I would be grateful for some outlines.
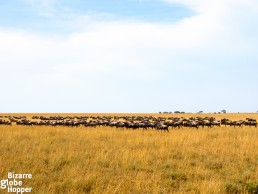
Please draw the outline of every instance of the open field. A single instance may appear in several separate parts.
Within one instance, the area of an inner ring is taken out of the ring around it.
[[[82,127],[20,126],[0,126],[0,179],[6,178],[7,172],[24,173],[31,173],[34,177],[30,180],[25,180],[24,185],[32,187],[32,193],[120,193],[131,193],[135,194],[150,193],[258,193],[258,128],[245,126],[241,127],[228,127],[201,128],[197,129],[189,128],[173,129],[168,132],[118,129],[109,127],[86,128]],[[234,120],[244,119],[248,117],[258,119],[258,114],[213,114],[208,116],[212,116],[218,119],[227,118]],[[192,114],[172,115],[173,116],[193,117],[197,115]],[[2,114],[6,115],[26,115],[24,114]],[[29,116],[41,114],[25,114]],[[48,116],[58,114],[42,114]],[[95,114],[103,116],[111,114]],[[88,114],[73,114],[79,116]],[[202,118],[207,116],[201,113]],[[118,114],[122,116],[131,114]],[[161,116],[159,113],[153,116]]]

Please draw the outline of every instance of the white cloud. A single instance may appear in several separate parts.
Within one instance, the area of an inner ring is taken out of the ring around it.
[[[59,0],[22,0],[26,3],[31,6],[34,10],[34,11],[38,12],[38,15],[42,17],[50,18],[54,17],[57,12],[58,12],[57,7],[59,3]]]
[[[190,104],[204,104],[211,109],[218,105],[211,104],[217,96],[221,105],[231,104],[235,105],[237,101],[231,102],[235,87],[234,83],[241,84],[233,75],[241,75],[244,63],[248,61],[249,68],[258,62],[258,58],[256,54],[258,42],[256,22],[258,18],[257,3],[253,0],[220,1],[188,0],[166,0],[172,3],[179,3],[189,7],[198,13],[194,16],[172,24],[157,24],[131,21],[95,22],[87,17],[77,18],[74,22],[83,27],[81,30],[64,37],[46,37],[22,31],[6,31],[0,30],[0,67],[2,72],[11,72],[14,77],[6,74],[0,75],[12,85],[9,97],[6,93],[5,101],[22,88],[34,97],[23,96],[33,101],[35,95],[30,92],[31,88],[41,88],[36,90],[40,100],[48,95],[55,96],[68,102],[85,99],[85,101],[90,101],[91,105],[85,102],[94,112],[94,105],[99,106],[96,110],[103,111],[134,111],[157,111],[169,104],[187,109],[196,108]],[[217,94],[213,94],[214,90],[219,90],[228,96],[223,98]],[[103,93],[106,99],[104,104],[98,100]],[[134,99],[140,102],[133,104],[125,105],[124,102],[130,102]],[[152,108],[148,106],[154,101],[160,101]],[[249,101],[258,96],[257,92],[252,94]],[[247,78],[246,83],[250,81],[252,75]],[[253,86],[252,82],[246,89]],[[46,6],[51,1],[45,1]],[[227,82],[227,76],[232,80]],[[234,69],[238,65],[240,70]],[[113,104],[113,108],[106,103]],[[76,103],[75,108],[80,106]],[[118,93],[120,97],[115,97]],[[240,97],[242,102],[244,97]]]
[[[37,5],[45,7],[47,7],[54,6],[57,2],[58,4],[58,0],[23,0],[26,2],[33,5]]]

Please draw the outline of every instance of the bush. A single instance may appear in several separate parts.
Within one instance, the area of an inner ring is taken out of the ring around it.
[[[246,185],[246,189],[248,192],[249,193],[254,194],[258,194],[258,183],[257,182],[255,183],[247,183]]]

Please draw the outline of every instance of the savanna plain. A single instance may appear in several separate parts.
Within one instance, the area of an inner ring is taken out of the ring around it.
[[[151,129],[145,130],[137,130],[106,127],[95,127],[31,126],[8,126],[0,125],[0,180],[6,177],[7,172],[24,173],[31,173],[33,178],[29,180],[24,180],[24,185],[32,187],[32,193],[43,194],[57,194],[69,193],[73,194],[88,193],[104,194],[109,193],[155,194],[162,193],[254,193],[258,193],[258,128],[251,126],[235,127],[225,126],[209,128],[204,126],[198,129],[185,127],[178,129],[170,128],[168,133]],[[258,119],[258,114],[204,114],[200,115],[190,114],[178,115],[142,114],[140,115],[187,117],[202,116],[212,116],[218,119],[227,118],[233,120],[244,119],[248,117]],[[27,114],[28,117],[40,114]],[[46,116],[55,114],[42,114]],[[7,192],[1,189],[2,193]],[[79,116],[84,114],[74,114]]]

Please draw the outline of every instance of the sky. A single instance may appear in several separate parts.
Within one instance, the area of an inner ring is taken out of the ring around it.
[[[0,1],[0,112],[88,112],[146,112],[175,111],[196,112],[200,111],[209,112],[217,112],[224,109],[230,112],[258,112],[258,0],[108,0],[9,0],[11,1]]]

